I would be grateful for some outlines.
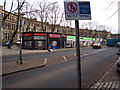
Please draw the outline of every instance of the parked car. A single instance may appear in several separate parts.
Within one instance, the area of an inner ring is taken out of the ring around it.
[[[2,42],[2,46],[8,46],[10,42],[11,41],[4,41],[6,42]]]
[[[116,62],[116,66],[117,72],[120,72],[120,52],[117,53],[118,57],[118,60]]]
[[[99,41],[95,41],[92,45],[93,49],[96,48],[100,49],[102,46],[101,42]]]

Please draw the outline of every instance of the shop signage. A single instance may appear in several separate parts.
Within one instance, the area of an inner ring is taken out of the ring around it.
[[[44,36],[34,36],[34,40],[45,40],[48,39]]]
[[[25,33],[27,34],[22,34],[22,36],[32,36],[32,33]]]
[[[68,34],[67,39],[76,39],[76,37],[74,36],[69,36]]]
[[[26,40],[32,40],[32,37],[30,36],[24,36],[23,39]]]
[[[66,35],[61,35],[61,37],[66,37]]]
[[[49,38],[60,38],[60,35],[58,34],[48,34]]]
[[[34,36],[45,36],[45,33],[34,33]]]

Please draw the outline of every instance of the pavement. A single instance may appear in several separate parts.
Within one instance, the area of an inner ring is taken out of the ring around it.
[[[0,64],[1,67],[2,65],[2,72],[0,72],[0,76],[1,74],[2,76],[15,73],[28,70],[37,68],[52,64],[60,62],[64,62],[68,60],[72,60],[70,59],[76,56],[73,54],[69,54],[71,55],[60,56],[56,56],[47,58],[43,58],[31,60],[22,61],[22,64],[20,64],[20,61],[12,62],[8,62]],[[2,52],[1,56],[17,55],[19,55],[19,46],[18,48],[15,44],[12,49],[7,49],[7,47],[2,47]],[[22,52],[22,54],[36,53],[40,53],[49,52],[48,50],[27,50],[23,49]],[[67,49],[57,49],[55,50],[51,51],[54,52],[61,50],[69,50]],[[74,48],[68,48],[71,49],[76,49]],[[81,54],[83,54],[82,52]]]
[[[60,62],[65,62],[69,60],[71,60],[71,58],[75,58],[76,56],[72,54],[70,55],[62,56],[58,56],[47,58],[42,58],[34,60],[35,61],[31,60],[23,61],[23,64],[20,64],[19,60],[18,62],[10,62],[2,63],[1,62],[0,67],[2,67],[2,72],[0,72],[0,76],[1,74],[2,76],[11,74],[24,71],[33,69],[43,67],[47,65],[54,64]],[[91,90],[93,89],[96,90],[104,89],[108,90],[107,89],[111,90],[112,89],[116,90],[120,89],[120,73],[117,73],[116,71],[116,67],[114,63],[112,66],[111,64],[110,70],[107,71],[96,84],[90,87]],[[1,56],[5,56],[19,54],[19,47],[15,46],[11,49],[7,49],[7,47],[2,47],[2,51],[1,49],[2,53]],[[25,54],[31,53],[35,53],[42,52],[40,53],[47,52],[49,51],[47,50],[22,50],[22,53]],[[71,48],[66,48],[68,49],[63,49],[53,50],[53,52],[61,50],[67,50]],[[81,55],[84,55],[84,53],[81,53]],[[72,48],[70,49],[74,49],[76,48]]]
[[[95,85],[91,86],[90,90],[94,90],[92,89],[97,90],[120,90],[120,73],[116,72],[116,65],[114,64],[110,66],[110,68],[102,77]]]

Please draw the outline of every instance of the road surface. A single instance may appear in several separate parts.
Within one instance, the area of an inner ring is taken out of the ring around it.
[[[47,58],[57,56],[62,56],[72,54],[76,54],[76,50],[74,49],[72,50],[66,50],[60,51],[50,52],[38,53],[24,54],[22,55],[23,61],[26,60],[31,60],[43,58]],[[19,59],[19,55],[12,55],[8,56],[2,56],[2,61],[3,63],[8,62],[18,61]],[[101,49],[92,49],[92,47],[88,48],[81,48],[80,51],[84,53],[88,53],[87,54],[101,50]],[[106,49],[108,47],[103,47],[102,49]]]
[[[66,62],[62,62],[55,64],[49,65],[45,67],[35,69],[22,72],[17,73],[4,76],[3,77],[3,88],[77,88],[77,71],[76,62],[76,58],[72,58],[74,59]],[[89,87],[93,84],[97,82],[106,71],[109,68],[107,68],[111,62],[115,61],[115,60],[117,57],[116,52],[117,54],[117,48],[109,48],[105,49],[100,49],[86,56],[81,57],[82,67],[82,87],[85,88]]]

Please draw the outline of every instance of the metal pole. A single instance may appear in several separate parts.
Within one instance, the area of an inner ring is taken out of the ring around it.
[[[77,63],[77,68],[78,82],[78,88],[82,89],[81,88],[81,67],[80,54],[80,49],[79,36],[79,21],[77,20],[75,20],[75,24],[76,34],[76,49]]]
[[[120,39],[120,0],[118,3],[118,39]],[[120,52],[120,46],[118,46],[118,52]]]
[[[20,23],[20,32],[19,30],[20,36],[20,42],[19,53],[20,57],[19,55],[20,63],[21,65],[22,63],[22,55],[21,42],[21,24],[22,26],[21,18],[20,7],[19,3],[20,5],[19,0],[18,1],[18,10],[19,18],[18,22]]]
[[[20,64],[22,64],[22,50],[21,47],[22,49],[21,43],[22,45],[21,41],[22,43],[21,38],[22,40],[21,31],[21,27],[22,21],[20,17]]]
[[[2,14],[0,12],[0,44],[2,47]]]

